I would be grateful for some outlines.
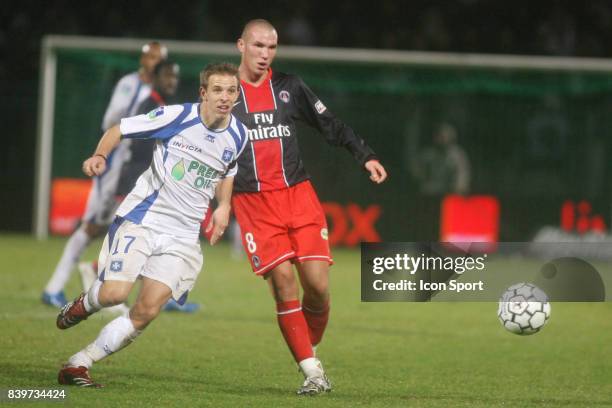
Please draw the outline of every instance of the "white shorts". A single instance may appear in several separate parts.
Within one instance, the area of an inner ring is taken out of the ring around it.
[[[190,241],[171,235],[157,233],[148,228],[117,217],[109,229],[101,249],[98,262],[100,280],[113,280],[133,282],[141,276],[147,277],[165,284],[171,289],[173,298],[180,304],[184,304],[190,291],[191,291],[202,268],[203,258],[199,242]]]
[[[89,193],[85,212],[82,218],[84,222],[103,226],[111,224],[114,218],[117,209],[120,203],[117,199],[116,195],[122,168],[125,162],[130,159],[130,146],[131,140],[123,140],[115,149],[108,158],[107,169],[101,176],[94,177],[92,187]]]

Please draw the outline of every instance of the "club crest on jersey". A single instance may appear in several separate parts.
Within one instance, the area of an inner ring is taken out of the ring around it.
[[[231,162],[231,159],[232,161],[234,155],[234,151],[233,150],[229,148],[225,148],[222,155],[222,160],[227,163]]]
[[[110,266],[110,271],[113,272],[120,272],[123,268],[123,261],[121,260],[112,260]]]
[[[161,106],[151,111],[147,114],[148,118],[152,120],[164,114],[164,106]]]
[[[326,107],[319,99],[315,104],[314,106],[316,110],[319,114],[321,114],[326,111],[327,108]]]
[[[285,103],[289,103],[290,97],[289,91],[283,90],[279,93],[279,98]]]

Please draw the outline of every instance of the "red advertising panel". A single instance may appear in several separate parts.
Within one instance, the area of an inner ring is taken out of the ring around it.
[[[67,235],[71,234],[82,216],[85,210],[87,199],[92,181],[88,179],[55,178],[52,183],[50,210],[50,233],[60,235]]]
[[[442,200],[440,238],[441,242],[461,243],[474,243],[476,242],[486,244],[481,248],[486,251],[491,251],[495,250],[498,239],[499,231],[499,216],[500,208],[498,199],[492,196],[471,196],[449,195]]]

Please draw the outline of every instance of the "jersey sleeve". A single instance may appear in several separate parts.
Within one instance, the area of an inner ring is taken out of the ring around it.
[[[131,82],[127,76],[121,79],[114,88],[112,96],[103,118],[102,127],[104,131],[108,130],[111,127],[119,123],[123,116],[125,116],[126,112],[135,93],[135,84]]]
[[[362,166],[368,161],[376,158],[374,151],[368,146],[362,138],[355,134],[354,130],[332,114],[310,88],[305,84],[301,78],[294,76],[293,78],[296,83],[298,99],[297,104],[301,119],[310,126],[322,133],[329,144],[335,146],[345,147]]]
[[[164,132],[163,130],[179,123],[186,117],[189,112],[189,107],[180,105],[172,105],[170,106],[162,106],[155,109],[146,114],[138,115],[121,119],[120,128],[122,138],[133,139],[163,139],[175,135],[171,132]]]
[[[236,121],[236,127],[238,130],[238,137],[241,142],[239,146],[234,160],[230,163],[226,172],[221,178],[229,177],[233,177],[237,174],[238,168],[238,159],[245,150],[247,145],[250,141],[247,136],[247,129],[239,120],[234,117]]]

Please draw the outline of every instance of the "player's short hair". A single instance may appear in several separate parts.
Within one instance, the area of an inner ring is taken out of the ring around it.
[[[161,56],[163,60],[167,59],[168,55],[168,50],[166,46],[157,41],[152,41],[143,45],[141,50],[142,54],[146,54],[146,53],[150,52],[152,47],[159,47]]]
[[[205,89],[207,89],[208,83],[210,76],[217,74],[235,76],[239,85],[240,81],[238,67],[233,64],[225,62],[219,63],[211,63],[206,66],[200,73],[200,85]]]
[[[162,70],[167,68],[170,69],[177,75],[179,74],[180,68],[178,64],[170,60],[163,60],[158,63],[155,66],[153,70],[153,75],[157,77],[161,72]]]
[[[253,19],[248,21],[244,26],[243,30],[241,34],[241,38],[244,38],[249,30],[253,27],[258,25],[275,31],[275,27],[267,20],[259,18],[260,19]]]

